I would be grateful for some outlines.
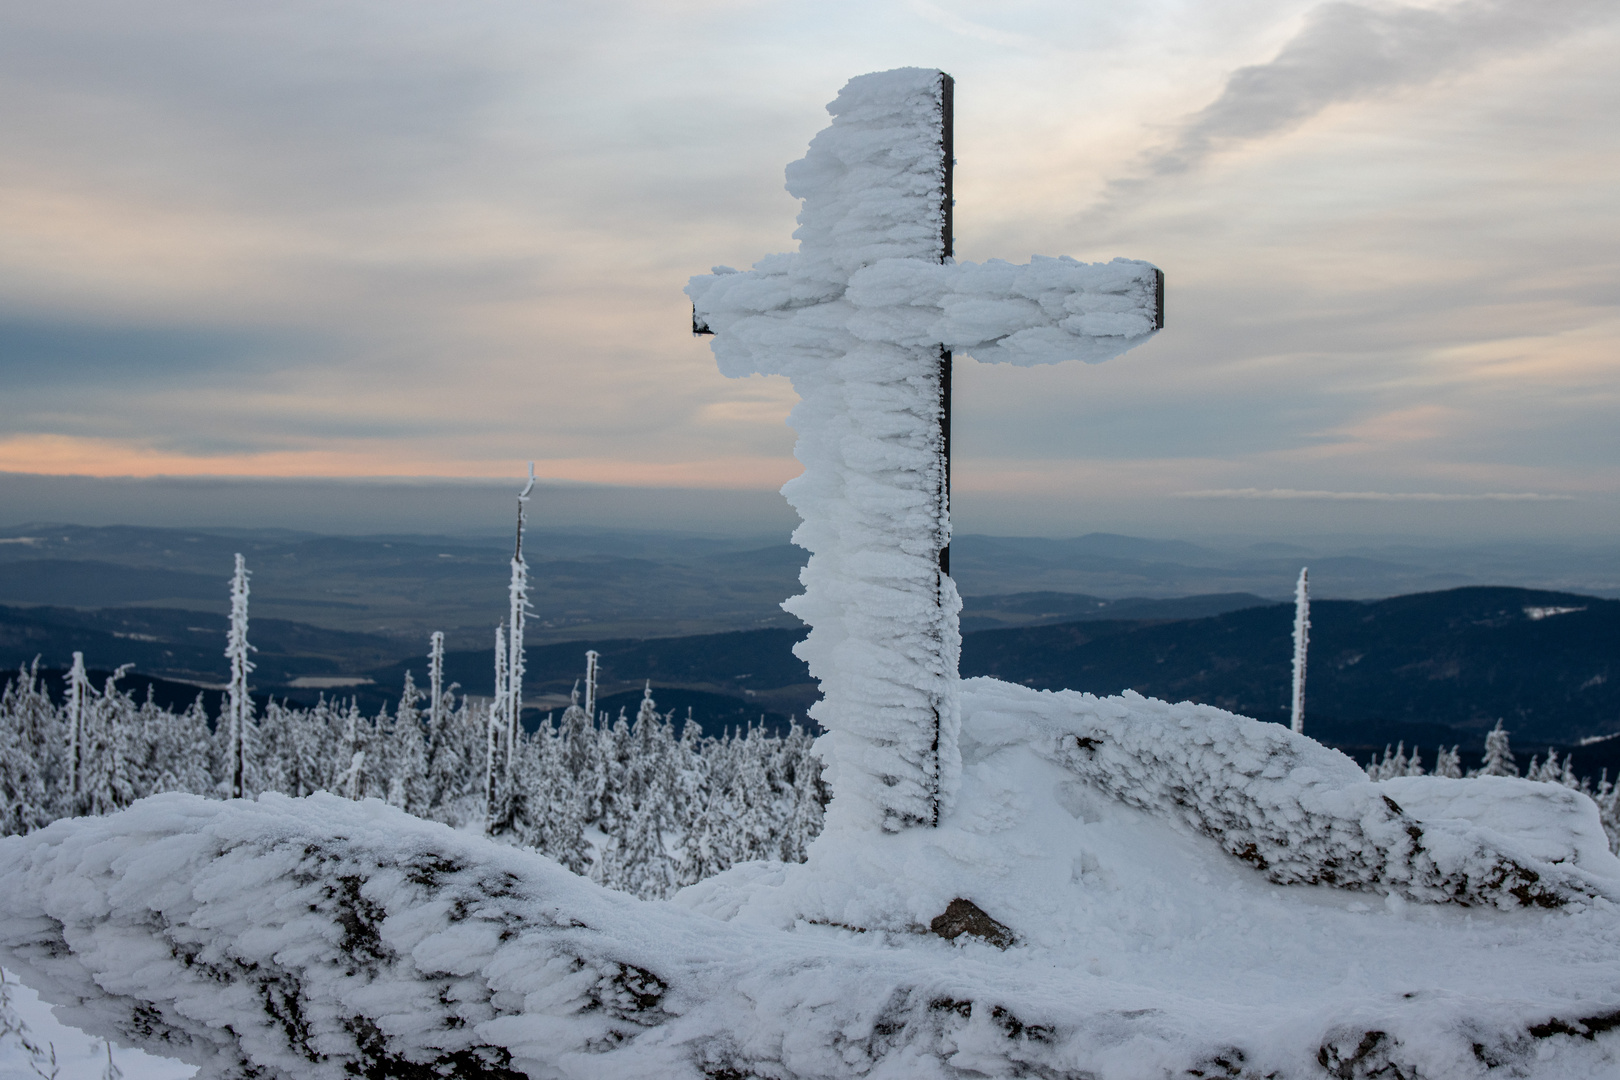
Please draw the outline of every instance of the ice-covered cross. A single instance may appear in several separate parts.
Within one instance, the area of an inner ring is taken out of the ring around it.
[[[744,273],[721,267],[689,282],[694,333],[711,333],[719,368],[726,375],[787,374],[802,399],[790,415],[803,472],[782,490],[803,520],[793,539],[812,554],[800,577],[805,591],[783,605],[812,627],[796,651],[820,682],[823,696],[810,713],[827,731],[817,743],[834,793],[829,819],[893,830],[936,823],[949,806],[960,769],[957,696],[960,598],[948,573],[950,362],[954,351],[984,361],[1036,365],[1075,359],[1098,363],[1146,341],[1162,325],[1163,275],[1148,263],[1123,259],[1087,265],[1065,257],[976,264],[952,261],[952,79],[937,70],[907,68],[856,77],[828,108],[834,120],[787,169],[787,190],[801,200],[797,252],[768,256]]]

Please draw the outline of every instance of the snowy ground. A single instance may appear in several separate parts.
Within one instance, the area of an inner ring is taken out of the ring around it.
[[[40,1046],[55,1049],[59,1080],[102,1080],[107,1066],[106,1044],[100,1039],[58,1022],[33,990],[18,984],[17,976],[8,970],[4,977],[10,985],[10,1001],[16,1014],[29,1028],[28,1036]],[[152,1056],[139,1050],[114,1045],[113,1060],[125,1080],[183,1080],[195,1075],[195,1068],[172,1059]],[[15,1038],[0,1039],[0,1080],[41,1080],[31,1065],[31,1059]]]
[[[0,943],[13,966],[94,1030],[129,1031],[134,1025],[226,1076],[245,1060],[290,1080],[438,1059],[477,1077],[955,1077],[1018,1075],[1119,1080],[1178,1075],[1313,1078],[1615,1077],[1620,1065],[1620,862],[1608,853],[1591,801],[1556,784],[1412,778],[1372,785],[1349,760],[1285,730],[1204,707],[1032,690],[976,679],[963,685],[963,781],[955,809],[938,829],[823,834],[805,865],[747,864],[659,903],[604,891],[543,859],[403,815],[381,804],[324,797],[228,804],[164,795],[108,819],[70,821],[0,845]],[[1010,949],[928,933],[928,925],[956,896],[972,900],[1018,938]]]

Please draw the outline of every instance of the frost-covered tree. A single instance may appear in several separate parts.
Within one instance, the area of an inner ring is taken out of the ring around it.
[[[38,658],[28,667],[20,667],[16,677],[0,693],[0,835],[24,833],[49,823],[61,814],[60,793],[67,754],[67,744],[61,716],[38,677]]]
[[[820,761],[813,754],[813,739],[797,724],[796,718],[791,721],[789,734],[783,741],[782,754],[786,763],[786,777],[792,785],[789,814],[785,820],[779,857],[786,862],[800,862],[806,858],[808,845],[821,831],[825,807],[831,796],[822,778]]]
[[[1403,740],[1392,754],[1387,744],[1381,760],[1375,759],[1367,768],[1369,778],[1376,781],[1395,777],[1420,776],[1425,774],[1419,749],[1415,748],[1409,759],[1405,753]]]
[[[577,776],[567,766],[569,748],[549,715],[531,741],[535,749],[530,757],[536,764],[530,802],[537,820],[534,838],[528,842],[576,873],[585,874],[591,865],[591,849],[585,835],[584,801]],[[588,767],[585,775],[593,775]]]
[[[625,712],[621,709],[618,718],[610,725],[605,723],[596,731],[597,758],[596,767],[599,772],[595,785],[600,793],[598,800],[601,809],[596,821],[598,827],[611,836],[620,836],[628,823],[631,806],[626,784],[627,768],[631,751],[631,732]]]
[[[230,679],[227,689],[227,705],[229,732],[226,785],[228,797],[239,798],[247,795],[247,782],[250,730],[254,709],[248,686],[248,676],[255,669],[249,655],[253,649],[248,640],[249,571],[245,567],[244,557],[239,552],[235,556],[235,571],[230,583],[231,613],[225,654],[230,663]]]
[[[1303,733],[1305,689],[1310,622],[1309,607],[1308,568],[1302,568],[1296,584],[1295,615],[1293,630],[1293,647],[1291,714],[1291,729],[1297,733]]]
[[[1486,736],[1484,759],[1480,768],[1470,773],[1471,776],[1518,776],[1519,772],[1515,759],[1510,747],[1509,734],[1503,728],[1500,718],[1494,727]]]
[[[425,695],[416,687],[411,673],[407,671],[404,680],[404,688],[390,727],[387,758],[388,786],[388,802],[420,816],[429,806],[427,780],[426,741],[421,714],[416,705]]]
[[[122,665],[108,677],[102,691],[83,695],[81,712],[81,760],[79,789],[76,813],[100,815],[128,806],[145,792],[140,773],[141,762],[146,757],[142,726],[138,723],[136,707],[128,695],[117,690],[117,682],[129,671],[129,665]]]
[[[437,730],[431,733],[428,754],[429,816],[458,827],[483,818],[486,810],[482,780],[483,769],[487,754],[487,714],[463,697],[459,706],[452,709],[447,706],[452,691],[446,691],[447,704]]]
[[[648,682],[629,739],[616,807],[620,826],[616,840],[604,855],[603,879],[616,887],[646,899],[663,899],[677,887],[677,867],[666,846],[666,836],[674,830],[674,795],[676,787],[677,749],[670,726],[658,712]]]
[[[1544,782],[1560,784],[1576,790],[1584,790],[1590,788],[1590,782],[1577,778],[1573,771],[1571,755],[1566,755],[1561,758],[1554,748],[1549,746],[1546,761],[1540,761],[1538,757],[1533,756],[1524,774],[1527,779]]]
[[[356,702],[351,699],[343,717],[343,731],[340,754],[337,763],[343,770],[334,777],[330,789],[351,799],[363,798],[366,791],[366,761],[372,733]]]
[[[354,799],[385,798],[413,813],[460,827],[481,824],[493,835],[543,852],[574,871],[642,896],[658,897],[747,859],[800,860],[820,827],[826,796],[809,736],[795,724],[783,738],[769,735],[761,725],[707,738],[690,716],[677,740],[671,716],[659,713],[649,682],[633,723],[622,713],[614,724],[593,725],[577,694],[557,725],[550,716],[532,735],[518,727],[511,746],[511,776],[506,780],[506,730],[492,721],[493,705],[454,700],[454,686],[441,695],[438,727],[424,719],[414,678],[407,674],[398,705],[368,718],[354,701],[319,700],[307,709],[271,699],[254,727],[253,755],[243,779],[247,796],[270,790],[298,797],[324,790]],[[85,680],[76,712],[70,692],[58,706],[39,682],[36,664],[0,689],[0,791],[6,798],[0,823],[5,833],[25,832],[70,813],[103,814],[160,790],[230,797],[229,698],[212,730],[202,695],[179,713],[135,700],[118,685],[121,669],[98,691]],[[73,715],[80,721],[80,801],[67,796],[67,732]],[[493,766],[494,803],[483,796]]]
[[[1460,755],[1458,746],[1454,746],[1449,749],[1442,745],[1437,750],[1436,759],[1433,775],[1446,778],[1461,778],[1463,774]]]
[[[1609,780],[1605,769],[1591,795],[1598,806],[1601,822],[1608,838],[1611,851],[1620,856],[1620,787]]]

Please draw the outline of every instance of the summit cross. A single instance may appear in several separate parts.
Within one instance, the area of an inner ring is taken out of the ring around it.
[[[794,453],[805,469],[782,490],[803,521],[793,539],[812,554],[800,577],[805,591],[782,605],[812,627],[794,652],[807,662],[824,695],[809,713],[827,732],[816,743],[834,794],[828,818],[892,831],[937,823],[950,806],[960,771],[958,681],[960,597],[949,574],[951,369],[953,353],[1023,366],[1067,361],[1101,362],[1144,342],[1163,326],[1163,274],[1145,261],[1119,259],[1098,265],[1038,256],[1026,264],[953,262],[953,79],[938,70],[908,68],[856,77],[828,107],[833,123],[812,139],[807,155],[787,167],[787,190],[804,201],[798,220],[799,252],[768,256],[743,273],[724,266],[690,280],[694,334],[713,334],[712,349],[724,375],[784,374],[801,397],[788,421],[800,434]]]

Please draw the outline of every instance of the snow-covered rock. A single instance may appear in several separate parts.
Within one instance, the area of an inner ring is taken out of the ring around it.
[[[1612,1077],[1620,1059],[1620,915],[1620,865],[1597,840],[1584,797],[1522,780],[1369,782],[1349,759],[1283,729],[1201,706],[1042,692],[979,679],[963,684],[963,772],[958,804],[937,829],[826,831],[804,865],[748,864],[656,903],[602,890],[545,859],[407,816],[380,803],[319,797],[227,803],[160,795],[111,818],[70,820],[0,843],[0,954],[76,1026],[203,1066],[202,1076],[856,1077],[1477,1076]],[[949,943],[926,929],[958,897],[970,901],[1017,936],[1005,951],[964,935]],[[1427,859],[1466,888],[1439,887],[1418,871]],[[1541,888],[1521,896],[1503,883],[1522,870]],[[1324,864],[1358,869],[1320,885]]]

